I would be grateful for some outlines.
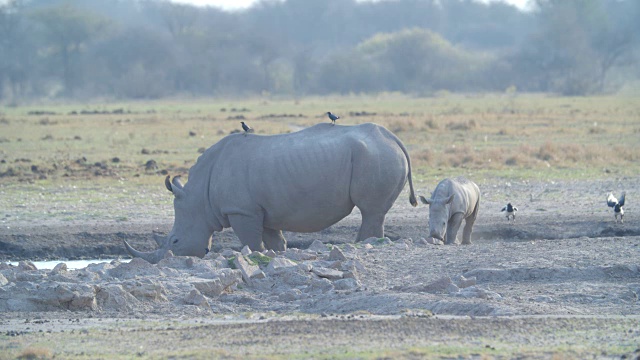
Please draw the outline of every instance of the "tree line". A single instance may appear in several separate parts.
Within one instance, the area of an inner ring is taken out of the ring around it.
[[[42,98],[159,98],[169,96],[235,96],[265,94],[297,96],[338,93],[372,93],[390,91],[427,95],[440,91],[503,91],[507,89],[577,95],[615,91],[625,84],[640,79],[640,2],[633,0],[534,0],[533,11],[523,11],[502,2],[483,3],[472,0],[406,0],[363,2],[352,0],[263,0],[245,11],[225,11],[211,7],[199,7],[156,0],[10,0],[0,5],[0,101],[6,102]]]

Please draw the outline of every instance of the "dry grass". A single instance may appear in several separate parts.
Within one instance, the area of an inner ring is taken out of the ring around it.
[[[52,359],[53,355],[52,351],[46,348],[30,347],[23,350],[17,357],[17,359],[28,360],[37,360]]]
[[[550,169],[565,172],[571,177],[574,170],[589,177],[614,173],[621,175],[637,173],[640,168],[640,102],[637,98],[612,96],[585,98],[552,97],[541,95],[483,95],[465,96],[452,94],[431,98],[415,98],[394,94],[384,94],[374,97],[363,96],[312,98],[293,100],[256,99],[244,100],[201,100],[121,103],[117,104],[54,104],[0,109],[0,129],[2,144],[0,158],[0,183],[20,179],[32,181],[65,181],[69,179],[101,177],[142,179],[168,173],[186,173],[201,151],[239,127],[240,115],[260,134],[275,134],[295,131],[319,122],[329,122],[324,114],[328,109],[341,116],[339,123],[344,125],[374,122],[385,126],[398,135],[408,147],[417,172],[427,174],[436,168],[445,173],[460,173],[461,169],[490,172],[494,176],[525,174]],[[151,160],[155,161],[157,168],[144,166]]]

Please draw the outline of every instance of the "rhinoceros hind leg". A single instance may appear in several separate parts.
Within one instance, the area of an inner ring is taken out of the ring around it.
[[[469,218],[465,221],[465,225],[463,229],[463,235],[462,244],[466,245],[471,244],[471,236],[472,230],[475,220],[475,218]]]
[[[385,214],[373,214],[365,212],[362,212],[362,221],[360,229],[357,236],[356,241],[359,242],[371,237],[381,238],[384,237],[384,226]]]
[[[242,245],[247,245],[252,251],[264,251],[264,246],[262,241],[263,237],[263,233],[262,216],[231,215],[229,215],[229,222],[235,233],[238,237]]]
[[[262,235],[262,240],[266,248],[271,250],[278,251],[285,251],[287,247],[287,242],[283,235],[281,230],[276,230],[265,228],[264,227]]]

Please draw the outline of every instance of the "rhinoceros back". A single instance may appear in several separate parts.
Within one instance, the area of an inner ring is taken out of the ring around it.
[[[383,204],[390,207],[397,197],[407,178],[407,160],[396,142],[396,138],[385,129],[374,124],[364,124],[356,126],[333,126],[329,124],[320,124],[296,133],[271,136],[243,135],[230,135],[204,153],[190,172],[190,177],[210,175],[209,195],[212,206],[224,216],[233,213],[250,213],[263,210],[265,227],[282,230],[300,232],[312,232],[322,230],[348,215],[359,201],[365,201],[363,194],[372,197],[383,197],[391,204]]]

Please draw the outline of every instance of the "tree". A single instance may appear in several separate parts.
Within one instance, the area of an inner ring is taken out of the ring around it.
[[[35,57],[33,42],[33,38],[30,32],[25,18],[22,12],[23,2],[19,0],[12,0],[7,3],[0,6],[0,55],[0,96],[0,101],[3,97],[5,85],[6,83],[12,100],[20,98],[25,94],[29,78],[29,70],[33,67],[33,60]]]
[[[42,51],[47,56],[58,56],[60,61],[64,90],[67,95],[72,95],[79,76],[73,69],[78,69],[78,59],[79,55],[93,38],[97,34],[106,27],[107,22],[101,17],[65,3],[57,6],[37,10],[33,13],[33,17],[40,25],[44,44]]]

